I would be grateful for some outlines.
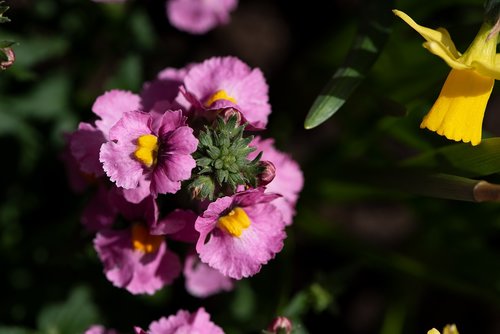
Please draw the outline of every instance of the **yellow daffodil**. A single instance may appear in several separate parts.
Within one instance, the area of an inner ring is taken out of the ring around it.
[[[477,35],[463,55],[457,50],[447,30],[443,28],[431,29],[417,24],[414,20],[404,13],[398,10],[393,10],[394,14],[402,19],[422,36],[427,41],[422,45],[431,52],[444,60],[452,69],[448,76],[437,100],[422,122],[420,127],[429,129],[451,140],[469,142],[473,145],[479,144],[481,140],[482,123],[486,106],[492,90],[495,79],[500,79],[500,57],[496,53],[498,30],[493,28],[493,24],[483,23]]]
[[[446,325],[443,331],[443,334],[459,334],[459,333],[455,325],[453,324],[451,325]],[[440,334],[440,332],[434,328],[427,332],[427,334]]]

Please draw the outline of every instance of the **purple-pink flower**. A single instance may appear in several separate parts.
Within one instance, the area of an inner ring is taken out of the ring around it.
[[[285,225],[281,213],[272,203],[279,195],[265,194],[262,189],[255,189],[220,198],[210,204],[203,214],[196,220],[195,227],[200,234],[196,247],[201,260],[225,275],[235,279],[252,276],[258,272],[263,264],[267,263],[271,259],[282,249],[284,240],[286,236],[284,229]]]
[[[194,314],[184,310],[180,310],[174,315],[169,316],[168,318],[163,317],[158,320],[151,323],[147,332],[137,327],[135,329],[136,334],[141,334],[145,333],[152,334],[224,334],[223,330],[212,322],[210,320],[210,315],[206,312],[204,308],[199,308]]]
[[[133,294],[152,294],[164,286],[171,283],[179,274],[181,270],[180,262],[176,254],[167,249],[166,243],[163,237],[150,235],[146,226],[136,222],[130,229],[122,230],[105,230],[98,233],[94,241],[94,245],[100,258],[103,263],[106,276],[115,286],[126,289]]]
[[[186,119],[178,109],[177,111],[166,111],[158,122],[159,126],[156,130],[153,126],[153,115],[138,111],[125,113],[121,119],[111,128],[109,135],[110,141],[102,145],[100,153],[100,160],[107,175],[119,187],[136,190],[142,194],[147,194],[147,189],[154,197],[158,194],[174,193],[179,190],[182,181],[190,178],[192,169],[197,165],[191,154],[196,150],[198,142],[193,134],[193,130],[185,124]]]
[[[125,112],[140,109],[140,96],[127,91],[117,90],[111,90],[98,97],[93,105],[92,111],[100,118],[93,124],[81,122],[77,131],[70,135],[70,149],[73,156],[78,163],[81,171],[87,174],[93,175],[98,177],[104,174],[99,158],[99,151],[102,144],[109,140],[108,134],[110,130]]]
[[[171,24],[178,29],[194,34],[201,34],[205,33],[219,25],[228,23],[230,18],[230,12],[237,8],[238,0],[171,0],[166,3],[167,9],[167,15]]]
[[[187,291],[192,295],[196,297],[203,298],[225,291],[229,291],[233,289],[234,285],[232,279],[223,275],[217,270],[200,261],[197,255],[191,254],[186,257],[184,267],[185,286]]]
[[[259,152],[263,152],[261,161],[269,161],[275,166],[275,177],[270,183],[266,185],[266,193],[276,193],[283,196],[272,202],[282,213],[286,225],[291,225],[295,212],[295,208],[298,197],[304,183],[303,174],[298,163],[293,160],[289,155],[280,151],[275,148],[273,139],[263,139],[259,137],[255,137],[249,145],[257,149],[249,155],[249,159],[255,158]]]
[[[156,103],[168,101],[171,105],[172,109],[179,109],[180,105],[175,103],[175,99],[179,92],[179,87],[182,85],[187,72],[192,65],[188,65],[185,67],[180,69],[172,68],[167,68],[159,72],[154,80],[145,83],[142,88],[141,97],[141,103],[144,111],[152,110]]]
[[[112,329],[106,329],[104,326],[100,325],[93,325],[87,329],[84,333],[85,334],[118,334],[118,332],[116,330]]]
[[[206,110],[218,110],[226,108],[233,108],[238,110],[241,114],[244,120],[250,124],[254,129],[264,129],[267,123],[271,108],[268,102],[268,86],[262,73],[258,68],[252,69],[236,57],[213,57],[199,64],[192,65],[184,80],[184,96],[179,96],[179,101],[182,105],[185,98],[191,102],[195,108]]]

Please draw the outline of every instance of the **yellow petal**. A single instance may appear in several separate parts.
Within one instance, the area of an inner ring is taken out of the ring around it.
[[[418,24],[406,14],[404,12],[397,10],[393,10],[393,13],[399,17],[409,25],[421,35],[427,42],[432,44],[432,49],[430,49],[425,45],[423,45],[432,52],[440,57],[448,63],[453,63],[452,60],[456,61],[461,55],[456,48],[447,30],[443,28],[439,28],[436,30],[425,27]]]
[[[443,331],[443,334],[459,334],[455,324],[451,324],[453,325],[446,325]]]
[[[424,45],[423,46],[432,53],[436,55],[442,59],[451,67],[459,70],[472,69],[473,67],[465,64],[456,60],[456,58],[450,57],[447,51],[448,50],[443,49],[441,45],[435,42],[426,42],[422,44]]]
[[[484,77],[471,70],[458,70],[452,69],[443,87],[437,100],[429,112],[424,118],[420,126],[422,128],[427,128],[440,134],[451,140],[469,142],[473,145],[479,144],[481,140],[482,122],[486,106],[494,84],[494,79],[488,77]]]
[[[434,328],[430,330],[426,333],[429,334],[440,334],[440,332],[436,329]]]
[[[500,66],[497,65],[495,66],[487,62],[477,60],[472,62],[472,66],[475,70],[478,73],[484,76],[492,78],[498,80],[500,80]]]

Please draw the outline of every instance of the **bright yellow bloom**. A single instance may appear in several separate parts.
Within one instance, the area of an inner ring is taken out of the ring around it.
[[[451,325],[446,325],[443,331],[443,334],[459,334],[459,333],[455,325],[453,324]],[[427,332],[427,334],[440,334],[440,332],[434,328]]]
[[[421,35],[427,41],[422,45],[431,52],[444,60],[452,69],[443,87],[437,100],[429,112],[424,118],[420,126],[436,132],[451,140],[469,142],[473,145],[479,144],[481,140],[482,123],[486,106],[492,90],[495,79],[500,79],[500,57],[496,53],[498,31],[492,30],[493,26],[487,23],[482,24],[479,32],[464,54],[460,53],[456,48],[447,30],[441,27],[436,30],[421,26],[403,12],[396,10],[392,11]]]

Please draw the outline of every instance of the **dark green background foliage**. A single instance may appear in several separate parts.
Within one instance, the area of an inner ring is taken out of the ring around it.
[[[0,25],[0,40],[15,40],[16,64],[0,74],[0,145],[1,151],[0,250],[0,333],[80,333],[91,323],[101,323],[131,334],[133,324],[146,327],[150,322],[183,308],[192,311],[203,305],[226,333],[258,333],[277,315],[291,316],[298,328],[295,333],[344,333],[421,334],[433,327],[441,328],[448,323],[456,323],[461,333],[492,333],[500,331],[500,205],[496,203],[473,203],[442,198],[466,199],[477,179],[500,182],[500,151],[497,139],[486,141],[476,150],[465,144],[454,144],[429,131],[419,129],[420,120],[436,98],[449,70],[445,63],[422,48],[420,36],[401,21],[391,17],[389,34],[373,67],[366,66],[365,78],[334,117],[313,130],[303,130],[303,123],[311,105],[329,79],[344,62],[360,21],[382,19],[369,10],[368,4],[387,7],[387,0],[370,1],[342,0],[331,1],[241,0],[230,24],[202,36],[192,36],[171,28],[164,14],[164,0],[132,0],[122,5],[104,5],[85,0],[10,0],[8,15],[12,22]],[[92,194],[75,194],[70,190],[60,157],[64,133],[75,129],[78,122],[92,120],[91,106],[95,98],[111,87],[136,91],[164,67],[180,67],[214,56],[235,55],[253,67],[261,67],[270,86],[270,100],[273,110],[266,135],[276,137],[276,145],[301,163],[306,181],[283,251],[255,277],[238,282],[234,291],[199,300],[186,294],[182,278],[153,296],[134,296],[106,281],[92,245],[92,237],[80,225],[80,213]],[[393,4],[427,26],[448,28],[459,50],[464,51],[479,28],[483,15],[482,0],[449,0],[419,1],[404,0]],[[500,136],[499,88],[495,88],[485,117],[484,137]]]

